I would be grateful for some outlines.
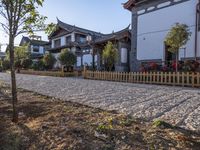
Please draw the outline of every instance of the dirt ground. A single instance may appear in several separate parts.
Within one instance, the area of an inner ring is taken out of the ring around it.
[[[178,149],[182,150],[191,149],[200,149],[200,133],[197,133],[179,128],[159,120],[152,122],[148,122],[111,111],[110,112],[97,109],[70,102],[66,102],[53,98],[44,96],[31,92],[20,89],[18,89],[18,97],[19,123],[15,124],[11,122],[12,116],[12,105],[10,97],[10,87],[2,83],[0,85],[0,150],[136,150],[147,149],[151,150],[156,149]]]

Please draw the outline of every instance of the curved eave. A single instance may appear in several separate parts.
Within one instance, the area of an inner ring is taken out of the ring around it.
[[[119,40],[126,37],[131,38],[131,34],[129,30],[130,24],[128,27],[120,31],[110,34],[108,34],[102,37],[95,40],[94,43],[97,44],[103,43],[107,41],[118,40]]]
[[[136,0],[131,0],[127,1],[127,2],[123,4],[123,7],[128,10],[131,11],[133,7],[134,7],[136,2],[134,1]]]
[[[78,47],[82,48],[89,47],[91,46],[87,43],[83,43],[71,42],[65,45],[53,48],[47,49],[46,51],[56,52],[60,52],[60,50],[66,48]]]

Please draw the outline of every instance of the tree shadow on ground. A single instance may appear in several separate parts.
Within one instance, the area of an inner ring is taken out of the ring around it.
[[[199,149],[200,145],[200,134],[195,132],[176,127],[170,128],[152,128],[152,124],[141,119],[136,119],[126,115],[110,111],[106,111],[74,103],[66,102],[59,100],[54,100],[50,97],[46,97],[35,93],[20,90],[18,93],[18,100],[19,118],[20,122],[14,125],[11,121],[12,113],[12,106],[11,101],[0,98],[0,149],[3,150],[30,150],[35,149],[39,150],[48,149],[56,149],[60,150],[65,149],[83,150],[103,149],[107,150],[122,149],[171,149]],[[196,135],[197,139],[192,138]]]
[[[36,133],[26,126],[24,123],[20,122],[17,124],[11,122],[12,118],[12,111],[10,107],[8,106],[1,108],[0,115],[0,150],[26,150],[30,148],[31,147],[34,149],[36,149],[37,145],[40,145],[41,147],[40,141]],[[34,143],[38,143],[36,145],[32,144]]]

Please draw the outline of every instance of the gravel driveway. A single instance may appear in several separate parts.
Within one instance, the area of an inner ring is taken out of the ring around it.
[[[173,124],[187,128],[187,129],[198,130],[200,131],[200,89],[184,88],[180,87],[162,86],[152,85],[138,84],[134,84],[114,82],[100,81],[89,80],[70,78],[46,77],[42,76],[26,75],[17,75],[17,81],[18,87],[40,93],[44,95],[52,96],[58,98],[68,101],[76,102],[98,108],[109,110],[116,110],[120,112],[126,113],[137,117],[141,117],[150,120],[160,118]],[[10,74],[0,73],[0,79],[10,84]]]

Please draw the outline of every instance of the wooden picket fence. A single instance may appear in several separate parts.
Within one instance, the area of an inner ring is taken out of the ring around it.
[[[166,85],[183,86],[196,87],[200,87],[200,73],[196,73],[192,72],[193,73],[187,72],[143,72],[132,72],[128,73],[122,72],[106,72],[94,71],[96,72],[85,70],[83,74],[85,79],[101,80],[112,81],[122,82],[135,83],[153,84]]]

